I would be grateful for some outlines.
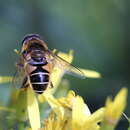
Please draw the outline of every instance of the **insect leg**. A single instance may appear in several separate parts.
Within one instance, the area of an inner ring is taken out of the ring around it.
[[[22,83],[21,89],[22,88],[27,88],[28,86],[28,81],[27,83],[28,78],[26,77],[25,77]]]
[[[50,84],[51,88],[54,88],[53,83],[51,81]]]

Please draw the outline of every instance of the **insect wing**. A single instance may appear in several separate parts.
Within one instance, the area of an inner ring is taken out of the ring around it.
[[[17,88],[23,87],[22,86],[24,79],[24,75],[23,71],[24,73],[23,68],[24,67],[20,66],[20,64],[17,64],[17,69],[15,73],[14,74],[12,81],[12,85]]]
[[[82,71],[71,64],[59,56],[53,53],[52,51],[48,50],[47,55],[48,59],[47,57],[47,61],[53,63],[53,65],[58,67],[59,68],[63,70],[67,73],[77,77],[84,78],[82,79],[86,78],[86,77]]]

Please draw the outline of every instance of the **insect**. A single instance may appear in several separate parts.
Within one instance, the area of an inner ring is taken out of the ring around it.
[[[46,44],[41,38],[39,35],[35,34],[30,34],[26,36],[25,37],[22,42],[22,46],[21,51],[20,61],[18,64],[19,67],[22,68],[22,71],[24,79],[23,79],[21,88],[25,88],[29,85],[29,81],[31,84],[33,89],[36,93],[41,94],[47,89],[47,88],[49,84],[52,88],[53,86],[53,84],[50,78],[50,74],[51,74],[54,67],[58,65],[59,69],[63,69],[67,72],[71,73],[75,75],[79,75],[79,76],[84,78],[85,77],[83,73],[77,68],[73,66],[66,61],[60,57],[56,55],[56,54],[49,50]]]

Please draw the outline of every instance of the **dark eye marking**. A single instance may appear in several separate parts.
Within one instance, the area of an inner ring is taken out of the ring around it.
[[[27,52],[25,49],[22,53],[23,55],[28,53]]]
[[[25,36],[22,42],[22,44],[23,44],[30,40],[35,39],[41,39],[41,37],[37,34],[29,34]]]

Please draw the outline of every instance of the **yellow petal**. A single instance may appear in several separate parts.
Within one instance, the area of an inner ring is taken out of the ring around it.
[[[45,99],[43,94],[39,94],[41,95],[38,95],[38,101],[41,103],[43,103],[47,100]]]
[[[57,67],[55,67],[51,75],[51,80],[53,84],[54,88],[55,89],[51,89],[52,93],[54,93],[59,85],[61,81],[62,77],[64,74],[65,70],[61,69],[60,69]],[[72,62],[73,58],[72,49],[68,54],[66,53],[58,52],[58,56],[59,56],[65,60],[70,63]]]
[[[10,76],[0,76],[0,83],[5,83],[12,82],[12,79],[14,79]]]
[[[74,91],[69,91],[67,97],[62,97],[59,99],[58,100],[59,103],[65,108],[72,109],[73,103],[73,99],[76,97]]]
[[[99,130],[100,126],[99,128],[98,122],[99,124],[104,118],[104,110],[106,109],[103,108],[101,108],[99,109],[90,116],[89,116],[83,125],[84,130]]]
[[[87,118],[86,123],[88,121],[93,123],[97,123],[101,122],[104,118],[104,116],[105,108],[101,108],[99,109],[90,116]]]
[[[24,89],[20,90],[17,92],[16,90],[17,97],[16,95],[16,99],[14,99],[15,102],[15,100],[17,101],[13,104],[17,104],[14,106],[16,109],[16,116],[17,120],[22,121],[26,121],[28,119],[27,116],[27,91]]]
[[[127,93],[127,89],[125,88],[121,89],[120,91],[115,98],[113,102],[109,97],[107,100],[106,105],[106,109],[105,116],[109,122],[109,123],[113,123],[111,124],[116,123],[117,123],[117,122],[120,118],[122,114],[122,113],[124,110],[126,106]]]
[[[50,93],[49,91],[48,93],[47,89],[44,93],[44,96],[46,100],[49,104],[53,110],[57,115],[57,117],[58,115],[61,120],[62,120],[64,116],[64,110],[60,104]]]
[[[126,106],[127,93],[127,89],[126,88],[122,88],[117,95],[113,101],[112,100],[111,98],[108,98],[106,102],[105,113],[104,117],[104,121],[102,122],[101,127],[100,129],[102,130],[106,129],[113,130],[116,126],[119,120],[120,119],[123,112]]]
[[[40,116],[38,104],[35,94],[31,87],[28,87],[27,90],[27,106],[29,118],[30,123],[32,130],[38,130],[40,127]]]
[[[78,96],[73,100],[72,118],[72,129],[75,130],[81,130],[82,129],[84,124],[87,119],[91,114],[87,106],[84,102],[82,98]]]
[[[70,63],[73,61],[73,50],[70,50],[68,54],[67,53],[59,52],[58,51],[58,56],[59,56],[65,60]]]
[[[115,114],[115,118],[121,118],[119,117],[123,114],[122,113],[124,110],[126,106],[127,102],[127,94],[128,92],[126,88],[122,88],[117,95],[114,100],[115,103],[113,104],[113,108],[115,108],[115,112],[116,112]],[[117,110],[117,105],[119,108],[117,112],[116,109]]]
[[[86,77],[91,78],[101,78],[101,74],[100,73],[93,70],[91,70],[79,68],[84,74]]]

